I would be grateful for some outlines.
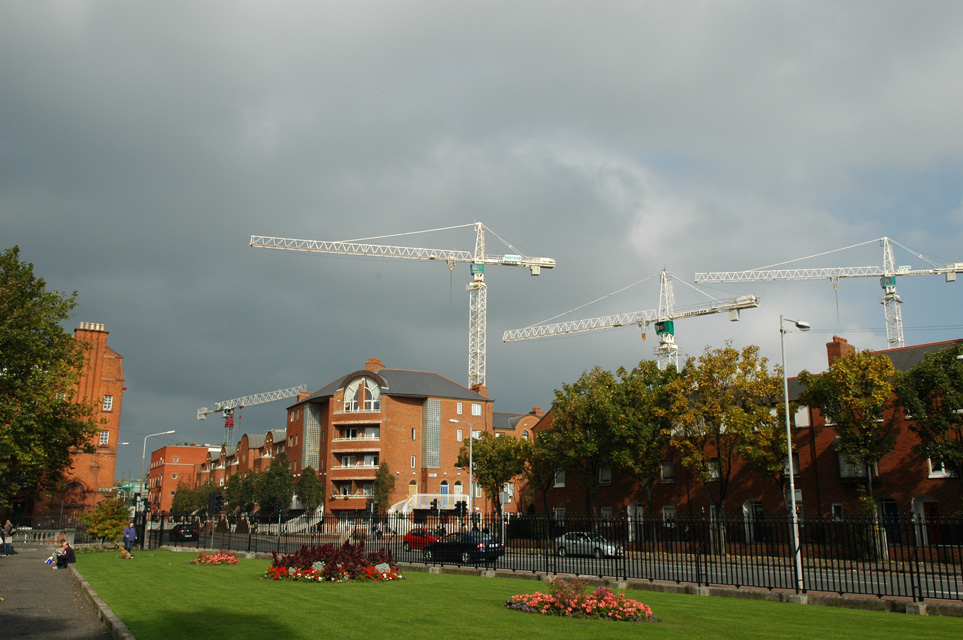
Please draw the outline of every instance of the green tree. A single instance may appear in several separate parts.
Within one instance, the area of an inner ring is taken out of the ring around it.
[[[269,467],[263,474],[259,480],[256,499],[261,513],[269,512],[278,513],[287,509],[291,502],[294,494],[294,482],[289,462],[283,453],[273,459]]]
[[[642,361],[630,372],[620,368],[617,374],[619,382],[618,395],[616,401],[622,441],[613,454],[613,461],[617,469],[623,471],[636,480],[646,490],[646,510],[651,508],[652,486],[660,480],[662,462],[666,458],[671,439],[672,425],[670,383],[679,376],[674,366],[661,371],[655,361]]]
[[[600,471],[607,466],[611,468],[619,458],[619,448],[625,446],[624,426],[620,420],[622,395],[619,381],[614,374],[597,367],[585,373],[574,384],[564,384],[561,390],[556,390],[552,411],[552,430],[555,434],[556,442],[562,446],[557,448],[561,467],[572,474],[585,491],[587,511],[598,514],[598,499]]]
[[[192,487],[183,482],[179,482],[176,489],[173,497],[171,511],[176,514],[185,514],[206,512],[208,505],[208,498],[211,493],[218,490],[218,488],[213,481],[209,481],[198,487]]]
[[[303,468],[301,476],[298,481],[296,486],[298,499],[302,506],[308,511],[313,512],[323,503],[324,497],[324,488],[315,470],[310,465]]]
[[[534,502],[533,492],[537,492],[541,499],[543,513],[548,513],[548,492],[553,487],[556,470],[561,466],[561,456],[556,434],[550,428],[534,434],[532,440],[523,443],[525,459],[523,473],[528,491],[526,498],[532,506]]]
[[[699,358],[689,358],[678,377],[668,384],[673,424],[671,443],[680,452],[682,465],[704,488],[720,515],[724,514],[725,502],[733,473],[740,458],[759,446],[760,433],[772,432],[779,419],[770,410],[781,395],[782,377],[768,370],[768,360],[759,355],[759,346],[750,345],[738,351],[728,341],[725,347],[718,349],[707,348]]]
[[[108,499],[100,502],[93,511],[80,515],[80,522],[85,526],[87,535],[102,541],[109,541],[115,544],[119,542],[122,537],[124,529],[131,520],[130,508],[124,499]]]
[[[799,380],[804,388],[799,401],[821,411],[827,423],[834,426],[838,439],[835,446],[836,452],[863,470],[865,478],[865,491],[868,498],[872,498],[872,479],[875,466],[895,445],[892,411],[894,387],[893,378],[896,368],[887,356],[870,351],[857,351],[834,359],[828,371],[816,376],[807,371],[800,372]]]
[[[907,372],[896,375],[896,391],[898,403],[904,408],[910,428],[920,439],[914,450],[920,456],[942,464],[945,469],[953,473],[959,482],[963,483],[963,345],[958,344],[927,355]]]
[[[468,440],[464,441],[459,453],[456,464],[460,467],[468,467],[470,452],[474,468],[473,480],[479,484],[494,504],[498,517],[502,516],[500,494],[505,484],[522,473],[525,460],[525,447],[520,441],[508,436],[496,437],[484,431],[473,443]],[[471,443],[471,453],[468,447]]]
[[[0,254],[0,506],[8,505],[14,496],[34,497],[58,490],[71,466],[71,454],[78,451],[92,453],[94,449],[91,438],[98,430],[92,407],[78,402],[75,392],[85,357],[85,346],[61,328],[60,323],[69,318],[76,305],[76,293],[69,297],[56,291],[48,291],[44,280],[34,276],[33,265],[20,261],[18,248],[14,247]]]
[[[373,498],[378,505],[381,513],[387,513],[390,506],[390,499],[396,483],[396,479],[391,473],[387,462],[381,462],[373,483]]]

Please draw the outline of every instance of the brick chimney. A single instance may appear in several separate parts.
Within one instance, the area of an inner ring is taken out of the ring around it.
[[[370,371],[374,373],[378,373],[385,368],[382,361],[379,359],[371,357],[373,358],[369,358],[365,365],[365,370]]]
[[[488,393],[488,387],[479,383],[471,386],[471,390],[487,398],[490,397]]]
[[[539,418],[544,417],[545,413],[541,407],[533,407],[531,411],[530,410],[530,415],[534,415],[534,416]]]
[[[838,358],[847,355],[856,351],[855,347],[849,344],[847,340],[837,336],[833,336],[833,341],[826,344],[828,360],[830,368],[837,357]]]

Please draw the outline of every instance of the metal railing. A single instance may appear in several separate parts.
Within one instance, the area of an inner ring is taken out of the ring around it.
[[[511,515],[500,520],[429,515],[422,511],[409,516],[361,516],[354,518],[281,519],[230,517],[193,519],[199,532],[196,540],[170,540],[172,525],[189,519],[168,515],[151,523],[146,541],[151,548],[162,544],[252,552],[292,552],[304,545],[359,543],[387,548],[398,561],[435,564],[439,561],[425,562],[422,547],[426,532],[439,538],[457,531],[484,530],[505,543],[504,556],[477,562],[478,566],[520,572],[557,573],[670,583],[793,591],[806,591],[911,598],[914,602],[930,599],[963,600],[963,517],[925,518],[904,516],[880,518],[847,517],[843,518],[803,517],[800,522],[801,577],[797,575],[793,556],[792,521],[787,515],[713,518],[697,516],[665,520],[660,517],[607,518],[566,514],[562,519],[541,515]]]

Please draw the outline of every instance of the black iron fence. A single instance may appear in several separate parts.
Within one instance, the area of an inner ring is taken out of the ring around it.
[[[388,548],[399,562],[439,564],[437,552],[427,561],[423,546],[453,533],[479,530],[504,543],[504,554],[496,558],[481,556],[469,561],[482,566],[520,572],[558,573],[699,585],[912,598],[915,602],[930,599],[963,600],[963,517],[938,518],[894,517],[800,518],[797,555],[793,523],[788,516],[737,517],[615,518],[565,515],[563,519],[540,515],[518,515],[474,520],[419,514],[412,516],[388,516],[345,519],[302,516],[291,519],[261,519],[227,516],[214,519],[167,515],[151,522],[144,542],[151,547],[170,545],[252,552],[292,552],[304,545],[359,543]]]

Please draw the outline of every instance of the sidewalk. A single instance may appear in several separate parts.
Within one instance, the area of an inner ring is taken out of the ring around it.
[[[49,555],[50,549],[38,547],[18,548],[15,555],[0,558],[0,619],[0,636],[5,640],[23,639],[40,640],[101,640],[113,637],[101,621],[98,610],[81,586],[79,578],[73,570],[53,570],[43,562]],[[83,562],[83,555],[78,553],[78,562]]]

